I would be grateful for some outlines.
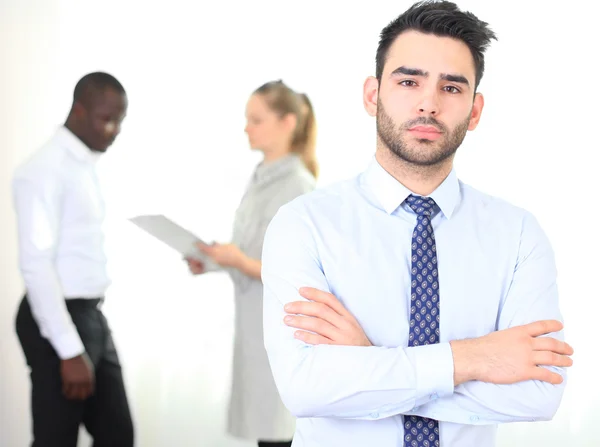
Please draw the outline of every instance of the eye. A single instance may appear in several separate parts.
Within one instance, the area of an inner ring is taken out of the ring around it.
[[[112,117],[109,115],[100,115],[99,118],[102,122],[107,123],[111,123],[109,122],[113,121]]]
[[[400,81],[399,84],[405,86],[409,87],[416,86],[416,82],[412,80],[402,80],[404,81]]]
[[[454,86],[446,86],[442,88],[444,89],[443,90],[449,93],[454,94],[462,92],[456,87]]]

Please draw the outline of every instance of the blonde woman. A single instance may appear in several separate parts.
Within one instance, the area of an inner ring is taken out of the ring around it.
[[[251,148],[264,154],[263,161],[257,166],[250,184],[236,213],[232,243],[199,247],[216,263],[230,271],[235,288],[236,317],[232,391],[229,408],[228,431],[235,437],[257,441],[260,447],[290,447],[295,427],[295,420],[282,403],[274,382],[263,343],[261,261],[262,244],[267,226],[281,206],[297,197],[314,189],[318,168],[315,156],[316,124],[312,106],[307,96],[293,91],[280,80],[262,85],[250,97],[246,110],[247,124],[245,129]],[[188,264],[193,274],[200,274],[205,272],[203,263],[189,259]]]

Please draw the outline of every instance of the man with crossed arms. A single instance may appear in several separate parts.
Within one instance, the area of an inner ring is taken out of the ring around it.
[[[285,405],[298,417],[293,447],[430,447],[494,446],[498,423],[550,420],[558,409],[564,388],[565,367],[571,366],[572,347],[563,342],[553,252],[543,231],[530,213],[478,191],[458,180],[452,160],[467,131],[476,129],[485,103],[477,88],[483,72],[483,52],[494,35],[485,22],[447,2],[424,2],[416,4],[383,30],[377,54],[377,75],[364,82],[364,104],[368,113],[377,118],[377,151],[368,169],[357,178],[305,195],[281,208],[268,229],[263,249],[264,315],[265,344],[276,383]]]

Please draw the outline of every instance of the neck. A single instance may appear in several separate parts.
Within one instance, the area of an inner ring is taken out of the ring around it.
[[[413,164],[401,159],[393,153],[385,146],[378,141],[376,155],[376,159],[383,168],[399,182],[408,189],[414,193],[423,196],[427,196],[437,189],[450,173],[453,166],[453,157],[450,158],[438,164],[430,166],[422,166]]]
[[[65,129],[66,128],[78,138],[81,142],[85,144],[85,145],[90,151],[95,152],[96,152],[94,149],[90,148],[90,146],[86,143],[85,139],[81,137],[82,132],[80,132],[75,122],[69,117],[66,121],[64,125]]]
[[[71,119],[69,118],[68,118],[65,123],[64,126],[66,128],[72,133],[79,138],[77,129],[75,125]]]
[[[290,152],[289,148],[280,148],[273,150],[263,151],[264,157],[264,162],[268,163],[273,162],[282,158],[283,158],[291,153]]]

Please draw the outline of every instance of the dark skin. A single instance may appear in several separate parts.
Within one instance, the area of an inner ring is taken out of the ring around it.
[[[87,146],[91,151],[104,153],[116,138],[120,131],[121,124],[126,114],[127,106],[127,100],[126,96],[109,87],[102,89],[89,88],[83,98],[79,101],[74,102],[66,122],[65,126]],[[94,393],[95,381],[94,366],[86,352],[73,358],[61,360],[61,373],[63,385],[63,393],[67,399],[78,400],[85,400]]]
[[[101,89],[89,87],[80,101],[74,101],[65,125],[73,133],[91,150],[95,152],[106,152],[109,146],[113,143],[120,131],[121,124],[126,115],[128,102],[126,96],[109,87]]]

